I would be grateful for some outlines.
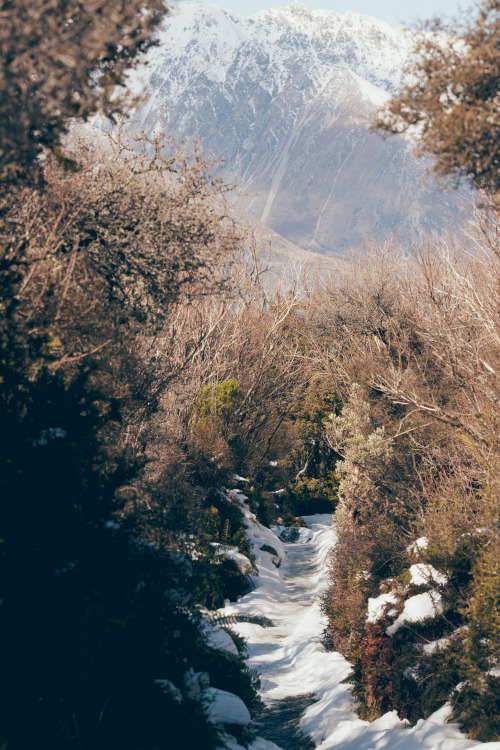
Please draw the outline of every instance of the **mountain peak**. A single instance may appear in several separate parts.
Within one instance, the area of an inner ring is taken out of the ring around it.
[[[311,12],[307,5],[299,0],[293,0],[288,7],[287,10],[295,14],[311,16]]]
[[[181,139],[199,136],[207,151],[224,159],[227,178],[236,177],[243,192],[240,206],[298,246],[328,253],[361,243],[366,235],[383,237],[392,230],[407,235],[420,226],[438,228],[444,210],[453,213],[453,200],[445,198],[445,204],[422,179],[427,168],[411,159],[408,143],[396,139],[386,142],[366,128],[375,111],[400,85],[402,71],[413,46],[411,33],[359,13],[310,10],[302,1],[295,0],[289,5],[244,17],[231,10],[206,3],[186,2],[167,18],[157,46],[149,52],[145,76],[151,85],[151,95],[138,114],[141,128],[151,131],[164,113],[168,130]]]

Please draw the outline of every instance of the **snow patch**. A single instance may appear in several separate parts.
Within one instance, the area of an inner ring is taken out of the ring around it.
[[[421,537],[406,548],[408,553],[418,556],[421,552],[423,550],[427,548],[429,544],[429,541],[427,537]]]
[[[38,436],[30,442],[33,447],[40,447],[47,446],[51,441],[63,439],[67,438],[67,432],[63,429],[59,427],[50,427],[39,432]]]
[[[416,623],[443,613],[444,609],[442,596],[437,591],[429,591],[411,597],[405,601],[403,612],[399,616],[386,630],[387,635],[393,635],[406,623]]]
[[[373,623],[381,619],[384,615],[388,604],[397,604],[399,598],[395,592],[391,592],[381,594],[379,597],[373,598],[369,598],[368,603],[368,612],[366,622]]]
[[[227,631],[213,624],[207,623],[204,629],[206,640],[209,646],[215,649],[221,650],[236,656],[239,654],[238,650],[233,640]]]
[[[255,571],[254,567],[248,557],[239,551],[238,548],[217,543],[211,543],[211,546],[215,547],[215,551],[216,557],[221,557],[233,560],[237,565],[240,572],[246,575]]]
[[[415,585],[423,585],[433,583],[440,585],[445,585],[448,581],[448,576],[437,571],[432,565],[419,563],[420,564],[415,564],[410,567],[411,583]]]
[[[446,637],[441,638],[429,643],[424,644],[421,649],[425,654],[430,655],[434,653],[439,650],[446,648],[451,642],[450,638]]]

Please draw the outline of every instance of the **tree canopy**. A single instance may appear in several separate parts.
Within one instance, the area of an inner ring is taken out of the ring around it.
[[[415,51],[416,57],[410,64],[406,81],[399,95],[390,101],[386,110],[381,113],[375,127],[385,133],[401,134],[415,128],[418,135],[418,152],[422,155],[429,155],[435,158],[434,171],[441,176],[468,177],[478,187],[496,193],[500,191],[500,4],[497,0],[483,0],[479,6],[477,15],[460,29],[446,29],[439,20],[419,35]]]
[[[119,111],[122,103],[117,96],[116,87],[124,82],[124,74],[139,53],[151,45],[153,32],[168,8],[162,0],[89,0],[83,3],[78,0],[0,0],[0,181],[39,179],[42,173],[37,157],[45,147],[57,152],[60,148],[60,138],[70,117],[85,118],[98,110],[110,115]]]

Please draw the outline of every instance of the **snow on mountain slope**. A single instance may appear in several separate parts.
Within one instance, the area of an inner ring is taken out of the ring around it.
[[[240,16],[234,11],[205,3],[187,2],[174,8],[159,36],[160,45],[148,55],[150,68],[162,75],[167,62],[178,61],[186,67],[187,74],[204,74],[215,82],[224,82],[233,89],[235,68],[244,69],[265,89],[266,79],[274,93],[282,89],[299,60],[309,66],[309,73],[320,89],[327,81],[332,67],[347,65],[355,74],[385,90],[394,88],[399,84],[402,68],[411,48],[411,35],[408,31],[394,28],[382,21],[353,12],[311,11],[298,0],[293,0],[290,6],[265,11],[246,17]],[[182,88],[172,91],[172,102],[182,94]],[[260,75],[272,66],[272,71],[261,80]]]
[[[411,47],[411,32],[354,12],[312,11],[296,0],[291,5],[243,17],[230,9],[190,1],[174,8],[159,36],[159,45],[148,53],[148,63],[140,73],[150,93],[137,115],[141,125],[151,131],[164,116],[168,129],[180,138],[199,136],[206,150],[224,159],[227,175],[236,175],[244,195],[240,206],[298,246],[329,253],[362,242],[366,236],[384,237],[394,231],[404,239],[412,232],[443,227],[443,218],[456,216],[457,195],[441,192],[424,179],[426,167],[412,158],[408,143],[397,138],[385,141],[367,129],[375,109],[398,87]]]

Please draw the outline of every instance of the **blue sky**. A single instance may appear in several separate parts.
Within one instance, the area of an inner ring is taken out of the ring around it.
[[[465,0],[414,0],[410,2],[405,0],[301,0],[312,9],[318,8],[338,11],[353,10],[380,18],[395,25],[412,25],[416,19],[425,20],[436,14],[452,16],[458,12],[460,7],[467,8],[470,4]],[[209,0],[214,4],[231,7],[239,13],[246,15],[262,9],[288,5],[291,0]]]

